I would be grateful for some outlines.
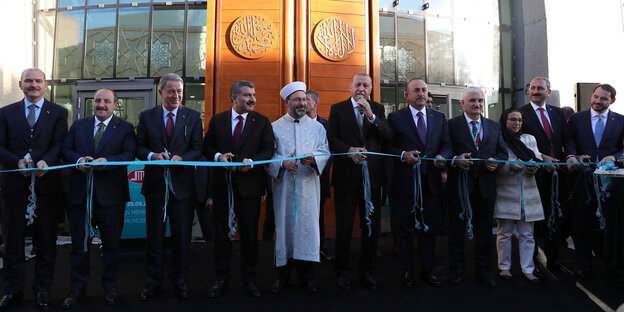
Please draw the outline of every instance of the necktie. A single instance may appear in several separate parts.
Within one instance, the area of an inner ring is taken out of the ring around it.
[[[36,120],[35,121],[36,116],[35,109],[36,109],[36,105],[32,104],[28,106],[29,112],[27,116],[27,122],[30,128],[33,128],[35,124]]]
[[[472,126],[472,135],[474,142],[475,145],[478,149],[480,141],[480,136],[479,131],[477,125],[477,121],[474,121],[474,120],[470,122]]]
[[[357,121],[360,133],[360,134],[363,138],[363,118],[362,114],[359,110],[359,106],[356,110]]]
[[[170,112],[167,114],[168,118],[166,124],[166,132],[168,139],[170,139],[173,133],[174,127],[173,116],[175,115],[171,112]]]
[[[544,112],[544,107],[539,107],[541,108],[538,108],[545,133],[548,138],[549,142],[553,143],[552,142],[552,129],[547,117],[546,116]],[[553,149],[551,145],[550,155],[551,157],[555,157]]]
[[[235,149],[238,149],[241,136],[243,127],[243,122],[244,120],[242,116],[240,114],[238,117],[237,115],[238,122],[235,127],[234,131],[233,136],[234,145]]]
[[[98,129],[94,138],[94,150],[97,151],[98,146],[103,135],[105,123],[101,122],[98,125]]]
[[[418,112],[417,115],[418,119],[417,124],[417,128],[418,134],[423,145],[426,145],[426,136],[427,132],[424,120],[424,115],[422,112]]]
[[[594,135],[596,146],[597,147],[599,147],[604,131],[605,127],[603,120],[603,116],[602,115],[598,115],[598,120],[595,126]]]

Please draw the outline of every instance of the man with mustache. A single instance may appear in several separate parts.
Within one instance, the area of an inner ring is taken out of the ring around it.
[[[535,136],[540,151],[545,162],[555,162],[564,159],[563,148],[567,131],[567,123],[561,108],[546,104],[547,99],[551,92],[550,81],[543,77],[534,77],[530,84],[529,91],[530,102],[520,108],[524,119],[521,132]],[[569,275],[574,273],[559,261],[559,250],[560,232],[563,225],[563,220],[557,216],[559,211],[553,211],[551,196],[553,192],[559,192],[559,202],[564,204],[567,196],[567,191],[565,187],[553,188],[552,177],[555,166],[547,166],[537,172],[535,176],[545,216],[544,220],[535,223],[535,237],[543,242],[543,246],[547,261],[547,268],[551,271]],[[548,220],[554,212],[554,230],[548,230]],[[566,172],[560,171],[560,185],[565,186]]]
[[[290,159],[267,164],[267,172],[272,178],[273,202],[276,234],[275,247],[275,264],[279,275],[272,286],[272,293],[280,293],[288,282],[292,265],[296,266],[302,287],[311,292],[317,291],[312,275],[314,262],[320,262],[320,242],[319,215],[321,186],[320,176],[329,158],[329,149],[324,127],[306,115],[307,104],[306,87],[303,82],[295,81],[283,87],[280,94],[289,112],[272,124],[275,141],[275,153],[272,159],[280,159],[298,156],[310,156],[299,159]]]
[[[40,169],[60,164],[61,146],[67,132],[67,119],[68,113],[66,109],[43,98],[48,86],[44,72],[36,68],[29,68],[22,72],[19,86],[24,94],[24,99],[0,109],[0,161],[5,169],[25,169],[31,166],[40,170],[8,173],[4,173],[1,186],[3,204],[2,219],[3,236],[5,240],[3,295],[0,299],[0,309],[4,309],[23,298],[25,256],[24,251],[25,217],[29,203],[31,175],[35,176],[36,207],[32,221],[33,233],[33,244],[37,249],[35,268],[35,279],[33,286],[38,306],[45,308],[50,306],[49,290],[51,286],[56,254],[56,237],[57,203],[62,184],[60,170],[46,171]],[[24,158],[29,153],[30,160]]]
[[[74,122],[64,142],[62,152],[65,163],[76,164],[76,168],[72,169],[70,186],[67,198],[68,205],[67,212],[72,240],[72,250],[70,255],[71,267],[71,292],[60,305],[64,308],[70,308],[85,294],[89,275],[89,252],[93,236],[88,231],[86,225],[97,226],[102,243],[101,249],[103,273],[101,280],[104,291],[104,300],[106,304],[116,304],[119,300],[119,294],[117,289],[119,268],[119,260],[125,205],[130,200],[126,166],[94,166],[82,165],[87,162],[130,161],[134,160],[136,145],[134,129],[133,125],[112,114],[118,105],[115,91],[106,88],[95,91],[92,108],[94,116],[87,117]],[[93,189],[91,207],[87,207],[87,186],[89,173],[93,174]],[[92,215],[88,216],[88,208],[92,209]]]
[[[489,274],[494,248],[494,239],[491,233],[496,195],[496,170],[504,164],[487,160],[507,160],[508,154],[504,146],[499,124],[492,120],[486,118],[482,115],[485,102],[485,98],[483,90],[477,87],[466,87],[460,103],[465,113],[448,121],[452,150],[453,160],[449,171],[448,188],[451,198],[449,205],[449,247],[450,283],[454,285],[461,285],[464,269],[464,247],[469,214],[467,208],[469,204],[472,209],[472,223],[475,242],[475,269],[477,277],[482,284],[495,288],[496,282]],[[470,160],[466,158],[477,158],[481,160]],[[460,188],[464,194],[459,193]]]
[[[376,289],[376,282],[373,277],[372,272],[376,265],[377,249],[377,240],[380,228],[381,187],[385,181],[384,159],[380,156],[361,154],[351,154],[347,156],[335,156],[332,180],[336,213],[336,252],[335,265],[338,277],[338,287],[347,290],[351,290],[350,273],[350,247],[353,225],[356,209],[359,209],[361,232],[361,253],[359,271],[362,284],[368,289]],[[331,105],[327,134],[331,153],[364,152],[380,152],[383,144],[391,139],[391,130],[385,118],[384,106],[368,99],[372,90],[372,79],[368,74],[358,73],[352,77],[349,89],[351,95],[350,99]],[[364,198],[362,163],[367,160],[370,180],[370,198],[374,208],[370,216],[370,231],[365,218],[367,209]]]
[[[169,273],[169,280],[173,284],[175,295],[182,300],[189,298],[189,290],[186,284],[186,274],[190,265],[190,245],[195,196],[195,174],[193,166],[164,166],[146,165],[141,192],[146,199],[147,251],[147,270],[148,277],[145,289],[141,291],[139,300],[144,301],[152,299],[156,291],[160,290],[164,279],[165,243],[165,231],[168,217],[170,223],[172,246],[172,267]],[[162,98],[162,105],[144,111],[140,114],[137,129],[137,158],[144,160],[195,161],[200,159],[203,129],[200,113],[182,105],[183,95],[183,79],[176,74],[170,73],[160,78],[158,91]]]
[[[243,162],[245,166],[231,167],[213,167],[211,178],[213,201],[212,215],[215,232],[215,268],[217,280],[209,290],[208,296],[212,298],[220,295],[227,289],[231,273],[230,267],[232,248],[232,243],[229,237],[230,229],[229,214],[228,185],[226,180],[230,181],[233,194],[233,208],[241,243],[241,276],[247,292],[252,297],[262,296],[256,285],[256,265],[258,257],[257,236],[261,197],[264,193],[266,180],[264,165],[254,165],[253,161],[269,160],[272,156],[274,148],[274,138],[272,129],[268,118],[254,111],[256,100],[255,85],[248,81],[240,80],[233,83],[230,88],[231,109],[214,115],[210,121],[203,145],[203,152],[209,160],[217,162]],[[226,175],[232,178],[226,179]]]
[[[413,254],[413,235],[418,232],[422,270],[421,278],[427,283],[438,288],[441,284],[433,271],[433,264],[435,249],[435,239],[440,227],[440,222],[439,218],[442,207],[441,188],[442,190],[441,169],[447,164],[443,159],[448,159],[451,154],[451,148],[446,117],[443,113],[433,110],[426,104],[429,100],[427,89],[427,85],[424,81],[415,78],[409,81],[406,85],[405,96],[409,106],[393,113],[388,116],[388,121],[392,130],[392,139],[387,148],[390,153],[401,156],[400,160],[393,161],[393,167],[392,192],[390,196],[390,203],[393,225],[398,242],[403,270],[403,286],[410,288],[415,286],[415,282]],[[422,212],[418,210],[421,202],[414,202],[415,188],[414,182],[416,173],[413,167],[420,163],[421,168],[420,175],[423,199],[422,204]],[[419,157],[436,158],[440,160],[433,160],[421,161]],[[414,229],[416,224],[420,226],[419,230]]]

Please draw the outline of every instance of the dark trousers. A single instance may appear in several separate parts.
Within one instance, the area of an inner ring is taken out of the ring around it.
[[[250,282],[255,281],[256,271],[256,267],[258,256],[258,227],[261,197],[253,198],[242,198],[235,195],[234,202],[234,212],[236,217],[237,229],[240,238],[241,250],[241,276],[244,282]],[[213,217],[215,232],[215,254],[216,276],[218,280],[229,281],[231,274],[230,266],[232,249],[232,243],[228,237],[229,228],[228,223],[228,218],[229,214],[227,198],[222,196],[214,196]]]
[[[574,175],[573,181],[575,185],[571,215],[572,215],[572,237],[573,237],[577,261],[581,268],[585,270],[589,270],[592,262],[592,251],[596,251],[596,255],[600,254],[601,247],[603,241],[602,237],[603,231],[597,231],[598,227],[598,220],[596,216],[597,202],[596,200],[591,171],[586,171],[581,167]],[[604,212],[608,206],[610,200],[601,204]]]
[[[361,233],[361,254],[359,264],[359,270],[361,274],[372,272],[376,265],[377,240],[380,232],[380,213],[381,193],[380,188],[371,188],[371,200],[374,206],[374,211],[370,217],[372,222],[370,237],[365,215],[364,195],[362,188],[352,191],[343,190],[335,188],[335,197],[334,195],[336,218],[336,245],[335,250],[336,254],[335,263],[335,267],[339,274],[349,274],[350,268],[350,248],[355,214],[357,209],[359,214]]]
[[[559,177],[559,200],[564,217],[555,217],[555,226],[556,231],[549,231],[548,226],[548,221],[552,213],[551,196],[555,190],[553,190],[552,177],[552,173],[540,170],[536,176],[536,180],[544,212],[545,219],[540,221],[535,222],[535,229],[534,234],[536,241],[541,242],[548,262],[559,261],[559,244],[561,239],[561,235],[565,230],[565,218],[567,211],[566,199],[568,192],[566,187],[567,183],[566,173],[560,172]]]
[[[93,214],[92,223],[93,227],[97,226],[102,243],[101,255],[102,259],[103,271],[101,279],[102,286],[106,290],[116,286],[118,282],[120,246],[121,244],[121,236],[124,220],[125,203],[109,206],[101,206],[95,200],[92,207]],[[76,206],[70,205],[67,210],[67,214],[70,226],[70,230],[72,242],[72,250],[70,254],[71,268],[71,291],[74,293],[81,293],[85,291],[89,275],[89,254],[92,238],[88,242],[88,251],[84,251],[86,227],[85,219],[86,211],[86,203]]]
[[[397,239],[399,252],[403,269],[410,270],[414,269],[413,252],[413,238],[416,233],[418,234],[418,248],[421,259],[421,264],[423,268],[429,268],[433,266],[435,250],[435,240],[439,227],[439,217],[441,206],[441,201],[440,197],[429,192],[428,186],[423,186],[423,190],[424,198],[423,202],[424,208],[424,222],[428,227],[428,231],[420,230],[416,230],[415,225],[414,213],[412,212],[413,198],[413,194],[404,194],[396,193],[390,194],[390,211],[392,215],[393,228],[395,229],[395,238]],[[420,215],[420,212],[416,211],[420,223],[423,219]]]
[[[278,277],[281,280],[285,281],[289,280],[290,276],[293,266],[296,267],[297,272],[299,279],[303,281],[303,280],[311,278],[313,273],[313,268],[314,262],[300,260],[290,259],[287,264],[283,266],[277,267]]]
[[[26,207],[28,202],[27,198],[30,193],[25,191],[21,196],[8,196],[12,194],[3,194],[4,208],[2,213],[3,231],[5,243],[5,254],[3,259],[4,271],[3,287],[6,294],[15,294],[23,291],[24,281],[24,274],[25,256],[24,252],[26,223],[25,219]],[[56,204],[59,197],[55,194],[37,194],[36,216],[32,225],[33,244],[37,249],[35,265],[35,280],[32,288],[37,292],[49,290],[51,286],[56,256],[56,223],[57,213]]]
[[[475,181],[475,185],[470,195],[470,201],[472,208],[473,216],[472,221],[475,244],[475,261],[476,269],[478,274],[483,273],[488,271],[491,265],[494,248],[494,238],[492,234],[492,226],[495,201],[495,196],[489,197],[482,197],[477,181]],[[461,210],[458,193],[453,193],[449,207],[449,233],[448,237],[449,247],[449,259],[450,271],[453,273],[461,274],[465,271],[464,260],[464,247],[466,236],[466,217],[463,222],[459,217]]]
[[[167,209],[167,215],[170,225],[172,245],[172,265],[169,276],[171,283],[176,286],[180,286],[185,283],[185,277],[190,264],[190,245],[192,229],[193,211],[194,198],[178,200],[170,193]],[[164,278],[165,264],[165,240],[166,222],[163,222],[163,214],[164,200],[146,200],[147,245],[147,264],[148,284],[155,287],[160,287]]]

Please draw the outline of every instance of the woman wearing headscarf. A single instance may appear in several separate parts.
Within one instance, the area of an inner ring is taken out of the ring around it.
[[[538,166],[513,163],[506,163],[497,173],[497,196],[494,216],[497,222],[498,230],[496,241],[497,245],[499,275],[503,279],[507,280],[511,279],[511,239],[515,223],[517,226],[519,245],[520,263],[524,277],[534,284],[540,284],[541,280],[533,274],[535,268],[533,258],[535,247],[535,241],[533,236],[534,228],[534,221],[544,220],[544,214],[534,175],[538,168]],[[543,160],[538,149],[536,139],[532,136],[521,132],[523,117],[521,112],[515,108],[509,108],[502,113],[500,120],[501,129],[506,148],[509,155],[508,160],[527,162]]]

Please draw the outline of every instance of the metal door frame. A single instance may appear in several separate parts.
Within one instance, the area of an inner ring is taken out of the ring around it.
[[[140,97],[145,96],[145,100],[144,109],[155,107],[157,98],[156,91],[156,85],[154,81],[155,80],[144,79],[131,81],[126,80],[122,81],[77,81],[76,86],[73,92],[74,97],[77,101],[74,105],[74,121],[84,117],[84,104],[86,98],[93,98],[94,92],[101,88],[107,88],[116,92],[118,97]]]

